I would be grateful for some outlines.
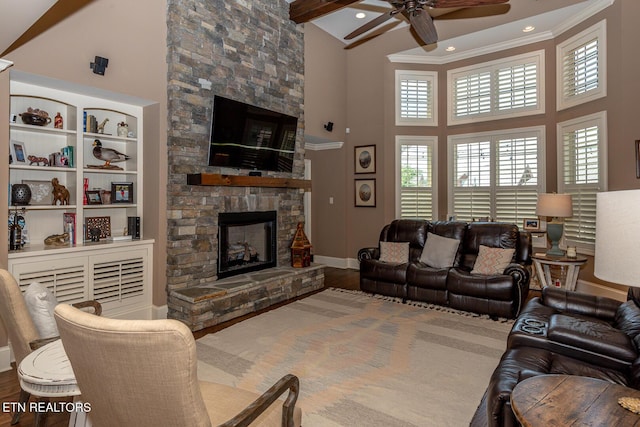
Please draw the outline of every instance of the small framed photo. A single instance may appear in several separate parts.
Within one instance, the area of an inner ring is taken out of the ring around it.
[[[376,207],[376,187],[375,189],[376,179],[355,179],[355,207]]]
[[[87,200],[88,205],[97,205],[102,204],[102,201],[99,190],[89,190],[85,192]]]
[[[28,156],[24,142],[14,140],[10,140],[10,149],[13,162],[26,165]]]
[[[355,174],[376,173],[376,164],[375,145],[370,145],[366,146],[357,146],[354,148],[355,152]]]
[[[112,182],[111,185],[111,192],[112,194],[111,199],[111,203],[124,203],[133,204],[133,182]]]
[[[540,231],[540,220],[536,218],[534,219],[524,219],[523,222],[523,229],[529,231]]]

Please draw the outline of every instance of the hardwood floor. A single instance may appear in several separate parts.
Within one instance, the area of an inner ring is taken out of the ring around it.
[[[0,395],[3,406],[0,410],[0,427],[10,427],[11,414],[4,411],[4,403],[17,402],[19,397],[20,389],[15,366],[12,370],[4,372],[0,372]],[[359,289],[359,274],[358,270],[340,269],[327,267],[325,270],[325,288],[330,287],[357,290]],[[241,317],[207,329],[194,333],[196,339],[208,334],[221,330],[229,326],[268,310],[271,310],[287,303],[282,303],[277,305],[253,314]],[[67,426],[69,418],[68,414],[49,414],[45,421],[45,425],[57,427]],[[35,416],[31,413],[22,414],[21,421],[15,426],[33,426]]]

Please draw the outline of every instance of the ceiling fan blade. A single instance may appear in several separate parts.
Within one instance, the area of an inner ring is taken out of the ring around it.
[[[357,2],[361,0],[295,0],[290,5],[289,14],[289,18],[297,24],[304,23],[331,12]]]
[[[459,19],[493,16],[507,13],[510,9],[510,4],[499,4],[497,5],[491,5],[475,7],[468,7],[445,13],[433,18],[438,20]]]
[[[392,12],[388,12],[381,15],[365,24],[344,37],[345,40],[350,40],[364,33],[369,31],[390,19],[392,16]]]
[[[492,5],[506,3],[510,0],[437,0],[432,7],[439,8],[471,7],[475,6]]]
[[[412,27],[416,33],[425,44],[429,44],[436,43],[438,39],[437,33],[431,17],[427,11],[418,9],[412,12],[402,11],[403,15],[408,18]]]

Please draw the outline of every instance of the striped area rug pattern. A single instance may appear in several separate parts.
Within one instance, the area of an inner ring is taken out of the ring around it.
[[[511,322],[500,322],[477,316],[464,316],[444,310],[409,305],[374,297],[361,292],[329,289],[257,316],[197,340],[198,379],[222,383],[261,393],[286,373],[293,373],[300,378],[301,394],[297,404],[303,409],[303,423],[305,427],[361,426],[365,427],[426,426],[468,426],[488,384],[490,376],[504,351]]]

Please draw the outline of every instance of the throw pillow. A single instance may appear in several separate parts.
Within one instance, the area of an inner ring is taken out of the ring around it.
[[[510,264],[516,249],[493,248],[482,245],[480,245],[478,254],[471,274],[492,275],[503,274],[506,267]]]
[[[632,338],[640,334],[640,309],[633,300],[628,300],[620,305],[617,310],[614,319],[616,327]]]
[[[24,293],[24,297],[28,310],[41,338],[46,338],[55,337],[59,335],[54,316],[54,309],[57,304],[55,297],[48,288],[37,282],[33,282],[27,288]]]
[[[429,232],[420,258],[420,261],[433,268],[448,268],[453,267],[460,242],[459,240],[445,237]]]
[[[380,261],[399,264],[406,263],[409,261],[409,242],[388,242],[380,241]]]

